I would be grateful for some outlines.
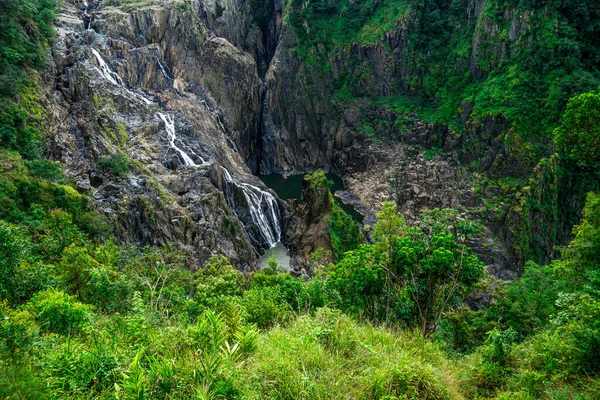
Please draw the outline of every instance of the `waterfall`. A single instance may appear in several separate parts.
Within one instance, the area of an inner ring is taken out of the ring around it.
[[[171,148],[175,149],[180,155],[183,160],[185,166],[198,166],[187,153],[177,146],[176,142],[178,139],[176,135],[175,123],[175,119],[172,115],[161,113],[156,114],[162,119],[165,124],[165,128],[167,132]],[[192,151],[192,154],[197,157],[201,160],[202,164],[205,164],[205,160],[201,157]]]
[[[110,69],[108,65],[97,50],[93,48],[91,50],[95,57],[99,66],[94,68],[99,72],[99,74],[111,83],[120,87],[128,93],[136,98],[141,100],[148,105],[153,104],[153,101],[143,95],[133,92],[127,88],[125,84],[118,74]],[[161,118],[165,125],[165,129],[167,133],[170,147],[176,150],[182,158],[184,165],[189,166],[198,166],[189,155],[176,144],[178,140],[183,143],[176,135],[175,120],[173,115],[158,112],[157,115]],[[200,159],[203,165],[206,163],[204,159],[192,150],[188,149],[192,155]],[[163,68],[163,73],[166,73]]]
[[[124,86],[121,78],[116,73],[111,70],[100,54],[96,49],[92,48],[91,50],[95,57],[97,61],[99,66],[100,67],[95,69],[107,80],[113,84],[119,86]]]
[[[90,6],[87,0],[84,0],[83,3],[84,7],[83,18],[84,24],[84,28],[86,31],[91,29],[92,18],[89,14],[89,10]]]
[[[224,126],[221,121],[219,114],[210,107],[208,103],[204,100],[199,101],[202,103],[203,103],[207,110],[215,117],[221,128],[222,132],[226,133],[226,130]]]
[[[227,169],[222,167],[225,180],[228,186],[237,188],[244,195],[252,222],[258,229],[262,238],[254,238],[260,248],[267,242],[270,248],[282,240],[281,217],[277,200],[275,196],[257,186],[243,182],[237,183]],[[157,112],[156,115],[164,122],[166,131],[168,136],[169,146],[177,152],[186,166],[194,167],[199,166],[193,159],[199,159],[203,166],[207,162],[185,144],[177,135],[174,116],[165,112]],[[96,49],[90,48],[96,60],[95,70],[106,80],[112,84],[119,87],[132,98],[140,100],[147,105],[155,104],[151,99],[141,94],[131,91],[120,76],[114,72]],[[231,144],[233,149],[237,149],[234,142],[227,136],[225,127],[218,112],[212,109],[206,101],[202,101],[208,110],[214,117],[219,125],[222,133]],[[236,208],[234,196],[226,196],[232,210]],[[166,78],[171,79],[158,58],[157,58],[159,67]],[[183,146],[185,150],[178,146],[178,142]]]
[[[155,55],[154,57],[157,61],[159,67],[164,77],[171,81],[173,80],[167,73],[164,67],[159,58]]]
[[[204,105],[209,112],[210,113],[214,116],[220,127],[222,133],[225,138],[236,152],[237,154],[238,150],[237,146],[233,140],[227,135],[227,131],[221,120],[220,114],[210,107],[208,103],[204,100],[199,101]]]
[[[133,92],[127,88],[125,84],[121,78],[116,72],[112,71],[108,65],[97,50],[91,47],[91,50],[95,57],[99,66],[95,68],[103,77],[113,84],[120,87],[124,90],[129,94],[142,101],[148,105],[153,104],[153,101],[146,97],[140,94]]]
[[[249,208],[252,221],[259,229],[265,241],[272,247],[281,240],[281,226],[280,221],[281,219],[278,204],[276,198],[270,193],[250,184],[244,183],[236,183],[227,169],[222,167],[225,179],[227,183],[235,186],[240,189],[243,193]],[[232,203],[234,199],[227,199]],[[231,204],[232,208],[235,208],[235,204]]]

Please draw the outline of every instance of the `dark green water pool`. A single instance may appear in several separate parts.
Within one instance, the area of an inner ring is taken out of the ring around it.
[[[302,203],[302,184],[304,175],[293,175],[286,178],[280,174],[259,175],[259,177],[265,184],[267,186],[276,192],[279,197],[284,200],[290,200],[294,199]],[[337,199],[336,200],[339,206],[355,220],[361,224],[363,223],[364,217],[360,213],[356,211],[352,205],[345,204]],[[327,178],[333,182],[330,192],[334,193],[339,190],[345,190],[345,187],[342,178],[334,174],[326,174]]]

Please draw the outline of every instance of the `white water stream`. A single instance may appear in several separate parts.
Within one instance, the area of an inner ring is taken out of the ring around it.
[[[159,58],[155,55],[154,57],[157,61],[159,67],[164,77],[171,81],[173,80],[167,73],[164,67]]]
[[[174,116],[170,115],[171,114],[158,113],[158,116],[164,121],[166,130],[168,135],[171,148],[175,149],[180,155],[184,162],[185,166],[198,166],[187,153],[177,146],[176,141],[178,139],[176,135],[175,123]],[[201,158],[203,165],[205,161]]]
[[[128,89],[123,81],[117,73],[111,70],[108,65],[97,50],[93,48],[91,50],[95,57],[99,66],[94,68],[99,72],[99,74],[111,83],[122,88],[127,93],[137,99],[141,100],[148,105],[155,103],[145,96],[134,92]],[[199,166],[193,160],[190,155],[180,148],[176,143],[178,141],[184,143],[177,137],[175,123],[175,117],[169,114],[158,112],[157,114],[164,123],[170,145],[182,158],[184,165],[189,166]],[[202,164],[206,164],[204,159],[190,149],[192,154],[201,160]]]
[[[281,241],[281,230],[278,204],[276,198],[270,193],[250,184],[244,183],[236,183],[227,168],[222,167],[225,179],[228,183],[236,186],[243,192],[249,208],[252,220],[258,227],[262,235],[271,248]],[[268,215],[263,211],[263,207],[268,210]]]

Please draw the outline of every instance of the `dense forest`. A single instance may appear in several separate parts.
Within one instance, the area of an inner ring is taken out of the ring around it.
[[[464,160],[465,167],[483,174],[481,185],[491,188],[485,200],[511,208],[489,207],[490,219],[537,212],[510,225],[518,257],[518,280],[500,280],[488,271],[471,246],[483,230],[481,214],[446,208],[419,211],[418,220],[408,222],[395,201],[384,201],[372,226],[360,226],[337,203],[323,170],[305,175],[305,192],[325,200],[331,249],[318,248],[309,257],[308,273],[291,275],[272,257],[264,270],[241,269],[217,251],[202,265],[190,266],[185,250],[173,243],[157,246],[119,241],[111,221],[94,204],[90,193],[77,188],[48,150],[47,110],[41,102],[40,85],[56,35],[53,27],[62,4],[56,0],[0,0],[0,397],[8,399],[66,398],[123,399],[538,399],[600,399],[600,29],[600,4],[593,0],[484,0],[479,21],[469,13],[473,0],[286,0],[283,21],[294,37],[292,52],[306,70],[332,73],[331,59],[351,59],[330,86],[334,107],[383,107],[394,115],[392,120],[362,120],[362,140],[380,143],[398,141],[417,120],[446,130],[426,148],[427,155],[489,146],[465,141],[464,148],[444,148],[445,137],[467,135],[469,124],[463,115],[468,103],[470,121],[501,118],[510,157],[484,172],[474,152]],[[382,43],[398,25],[406,30],[405,72],[393,78],[388,89],[380,91],[369,79],[375,72],[354,56],[357,47]],[[124,156],[103,157],[98,168],[120,180],[134,167]],[[502,12],[507,8],[528,16],[529,31],[516,34]],[[268,27],[270,1],[254,1],[255,17]],[[134,11],[140,2],[111,1],[111,5]],[[470,53],[475,30],[481,39],[476,61]],[[557,232],[559,223],[568,225],[566,236]],[[552,183],[555,197],[544,195]],[[240,235],[231,224],[227,235]],[[519,159],[518,172],[510,165]],[[543,252],[549,242],[553,252]]]

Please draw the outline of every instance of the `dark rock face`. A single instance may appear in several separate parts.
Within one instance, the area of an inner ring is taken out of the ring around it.
[[[255,219],[247,217],[249,211],[242,206],[232,209],[223,185],[213,178],[225,165],[239,183],[250,184],[259,191],[265,190],[260,181],[252,176],[236,147],[252,152],[260,107],[260,84],[254,59],[225,40],[216,36],[199,21],[195,12],[174,3],[148,4],[129,13],[115,7],[106,7],[100,2],[89,2],[87,9],[82,1],[72,0],[62,5],[57,28],[57,38],[46,80],[49,84],[42,88],[51,116],[47,124],[50,135],[49,155],[63,163],[68,176],[76,181],[81,191],[89,193],[97,208],[113,221],[117,240],[145,245],[160,245],[173,242],[188,253],[190,268],[196,268],[213,253],[223,254],[240,268],[251,266],[265,244],[252,238],[257,228]],[[125,158],[128,170],[116,175],[102,166],[116,157]]]
[[[119,240],[147,244],[177,243],[189,252],[192,265],[200,264],[212,251],[224,254],[240,267],[253,264],[257,254],[271,245],[266,236],[277,236],[273,217],[257,220],[248,201],[250,185],[264,192],[263,199],[273,196],[251,173],[305,173],[321,168],[343,175],[349,192],[340,194],[368,217],[366,223],[372,224],[383,200],[397,200],[410,223],[418,223],[419,211],[429,208],[481,208],[481,199],[474,190],[474,181],[483,173],[493,177],[526,176],[536,170],[530,159],[510,151],[506,144],[507,121],[500,117],[472,118],[473,107],[467,103],[461,105],[464,130],[458,134],[447,126],[422,122],[413,117],[401,129],[395,123],[397,115],[385,107],[359,100],[348,104],[336,97],[336,81],[344,76],[354,81],[349,89],[356,98],[370,95],[383,97],[409,93],[409,56],[410,16],[372,45],[351,45],[342,53],[327,56],[325,70],[304,61],[294,51],[295,37],[283,19],[285,12],[282,0],[195,0],[187,2],[149,0],[127,11],[95,1],[69,0],[62,6],[45,94],[51,112],[49,153],[61,162],[82,191],[88,191],[99,208],[114,221]],[[285,222],[279,232],[302,264],[316,247],[331,248],[327,232],[328,204],[320,193],[305,192],[310,201],[301,206],[265,200],[254,208],[265,215],[280,214]],[[486,222],[485,234],[471,245],[498,276],[523,262],[513,249],[516,235],[536,219],[537,211],[523,214],[513,207],[508,221],[497,221],[484,214],[472,215]],[[483,51],[492,62],[514,52],[514,39],[527,29],[527,11],[506,10],[504,19],[512,24],[508,42],[496,45],[493,40],[499,28],[483,14],[485,0],[472,5],[477,31],[472,41],[472,59],[467,69],[479,80],[486,76],[476,63]],[[99,162],[120,154],[127,158],[130,171],[126,176],[115,176],[102,169]],[[387,138],[383,141],[369,140],[362,125],[368,120],[377,136]],[[224,177],[225,170],[246,186],[233,184]],[[443,153],[425,157],[422,150],[442,149]],[[478,167],[465,170],[461,165],[479,161]],[[544,256],[551,256],[546,242]],[[535,195],[547,195],[542,187]]]
[[[203,0],[198,2],[198,14],[205,27],[217,36],[226,40],[245,52],[255,60],[255,68],[260,77],[265,75],[268,70],[279,44],[282,31],[283,4],[282,0],[250,0],[246,1],[232,0]],[[243,134],[234,139],[247,164],[253,172],[258,173],[261,157],[262,129],[262,109],[264,104],[265,86],[261,81],[260,94],[251,100],[256,101],[244,114],[252,124],[247,126],[242,130]],[[236,80],[231,80],[232,87],[237,87],[241,83]]]
[[[278,44],[282,28],[283,6],[283,0],[271,0],[267,1],[261,0],[201,0],[198,5],[200,18],[205,24],[207,28],[214,32],[217,36],[225,38],[231,43],[252,55],[256,61],[258,69],[266,71],[273,57]]]
[[[300,267],[308,266],[309,255],[319,248],[331,251],[333,250],[329,233],[329,219],[332,209],[329,192],[327,188],[313,188],[308,181],[304,179],[302,194],[303,204],[298,204],[294,201],[290,202],[291,209],[286,218],[286,229],[285,233],[286,243],[289,246],[293,264]]]

